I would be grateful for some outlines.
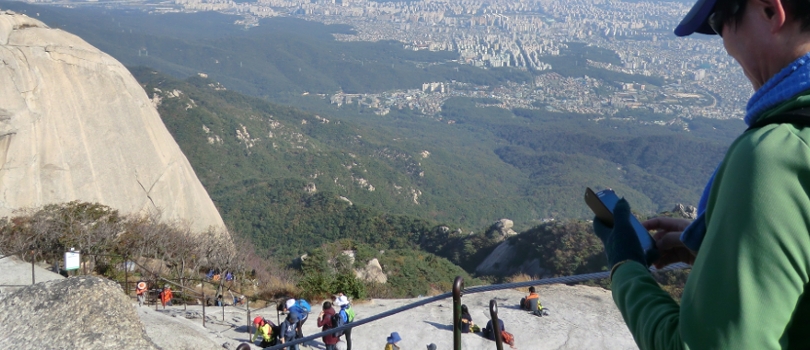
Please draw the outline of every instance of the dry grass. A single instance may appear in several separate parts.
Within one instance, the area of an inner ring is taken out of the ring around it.
[[[295,283],[289,280],[273,276],[256,292],[255,297],[257,299],[270,301],[297,296],[299,294],[299,290]]]
[[[525,282],[534,280],[539,279],[524,273],[520,273],[507,278],[507,283],[514,283]],[[523,287],[521,288],[516,288],[514,289],[523,292],[528,293],[528,287]]]

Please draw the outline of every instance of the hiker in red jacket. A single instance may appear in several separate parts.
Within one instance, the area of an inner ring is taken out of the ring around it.
[[[332,315],[336,315],[336,310],[332,307],[332,303],[328,301],[323,303],[323,310],[319,315],[317,321],[317,326],[322,327],[322,331],[326,331],[334,327],[332,323]],[[339,337],[336,337],[332,334],[328,334],[322,338],[325,345],[325,350],[337,350],[336,345],[339,341]]]

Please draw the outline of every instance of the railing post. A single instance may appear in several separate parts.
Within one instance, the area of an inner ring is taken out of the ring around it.
[[[251,331],[252,320],[251,319],[249,304],[249,299],[247,298],[245,298],[245,302],[247,315],[247,333],[249,334],[253,333]]]
[[[206,298],[204,290],[204,284],[203,286],[202,297],[203,297],[202,304],[203,322],[203,326],[205,329],[206,317],[205,309],[206,305]]]
[[[129,291],[128,286],[128,268],[127,259],[125,255],[124,260],[124,268],[125,272],[124,287],[125,295],[129,298],[130,296],[128,292]]]
[[[187,299],[185,285],[185,277],[182,277],[181,280],[181,291],[183,300],[184,310],[185,312],[187,309]]]
[[[463,279],[461,276],[457,276],[454,280],[452,294],[453,292],[453,321],[454,343],[454,350],[461,350],[461,304],[462,290],[464,285],[463,283]]]
[[[503,350],[503,342],[501,333],[500,324],[498,317],[498,313],[497,303],[493,298],[490,302],[490,313],[493,331],[496,344],[496,350]]]
[[[31,265],[32,281],[32,285],[35,284],[35,255],[33,250],[32,249]]]

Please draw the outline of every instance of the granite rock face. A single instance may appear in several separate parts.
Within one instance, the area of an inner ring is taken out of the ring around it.
[[[58,29],[51,29],[37,20],[7,11],[0,11],[0,216],[10,215],[14,209],[78,200],[105,204],[126,213],[142,214],[160,212],[162,219],[183,222],[196,232],[212,228],[224,231],[224,224],[216,208],[180,149],[164,125],[157,111],[139,84],[123,65],[78,37]]]
[[[475,272],[481,275],[508,276],[520,273],[535,277],[540,277],[545,275],[546,271],[540,267],[540,260],[536,258],[534,259],[522,261],[522,263],[518,263],[514,262],[517,251],[517,247],[512,245],[510,241],[503,241],[477,266]]]
[[[383,271],[382,267],[377,258],[375,258],[370,260],[364,268],[355,270],[356,276],[360,279],[365,281],[381,283],[383,284],[387,283],[387,275]]]
[[[0,300],[0,348],[11,349],[29,349],[33,348],[56,349],[158,349],[149,338],[130,300],[126,297],[118,284],[112,281],[96,277],[82,276],[40,283],[23,288]]]

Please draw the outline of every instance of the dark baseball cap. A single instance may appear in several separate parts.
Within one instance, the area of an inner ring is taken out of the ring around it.
[[[702,34],[715,35],[717,34],[711,27],[707,21],[713,10],[718,0],[698,0],[695,4],[674,30],[675,35],[680,36],[687,36],[697,32]]]

